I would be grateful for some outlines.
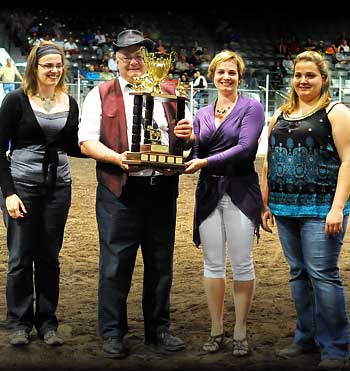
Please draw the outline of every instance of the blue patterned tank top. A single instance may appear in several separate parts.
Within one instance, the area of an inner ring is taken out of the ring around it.
[[[269,138],[268,149],[269,147],[268,162],[269,206],[273,215],[297,217],[326,217],[331,207],[336,189],[338,172],[340,164],[340,160],[332,136],[332,129],[325,108],[310,115],[294,119],[281,114],[278,118]],[[349,199],[344,208],[344,215],[349,215]]]

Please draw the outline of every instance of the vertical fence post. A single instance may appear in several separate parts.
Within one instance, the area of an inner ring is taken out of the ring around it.
[[[269,105],[269,74],[266,74],[265,85],[265,125],[267,125],[269,120],[268,115],[269,109],[268,111]]]
[[[77,99],[79,106],[80,108],[81,106],[81,101],[80,103],[81,96],[80,98],[81,93],[80,88],[80,79],[79,66],[77,69],[77,75],[78,73],[77,80]]]

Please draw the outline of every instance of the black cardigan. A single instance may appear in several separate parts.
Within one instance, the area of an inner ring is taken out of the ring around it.
[[[0,108],[0,185],[4,198],[16,192],[10,170],[10,165],[6,157],[9,142],[11,139],[11,150],[22,148],[32,145],[39,144],[46,144],[47,140],[36,118],[27,96],[21,87],[6,95]],[[55,141],[49,145],[65,152],[70,156],[79,157],[85,157],[81,153],[78,142],[79,109],[76,101],[69,95],[69,113],[65,125],[56,137]]]

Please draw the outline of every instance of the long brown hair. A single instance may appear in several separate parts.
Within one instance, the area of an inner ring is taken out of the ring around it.
[[[316,111],[328,106],[332,99],[330,91],[330,75],[328,67],[328,62],[322,55],[317,52],[313,51],[304,51],[296,56],[294,63],[293,71],[294,73],[296,64],[302,61],[306,61],[314,63],[317,67],[320,73],[323,78],[323,82],[320,94],[320,98],[314,110]],[[298,104],[299,98],[296,92],[293,84],[292,84],[288,99],[285,103],[280,106],[280,111],[288,114],[292,113]]]
[[[36,94],[38,89],[37,82],[37,76],[38,64],[40,57],[38,57],[38,50],[44,46],[51,46],[56,49],[61,56],[62,60],[63,68],[61,76],[59,81],[55,89],[58,91],[67,92],[66,78],[67,70],[65,59],[65,54],[63,48],[57,44],[51,41],[43,41],[39,44],[34,46],[31,50],[27,59],[27,63],[22,84],[24,91],[28,96],[32,96]]]

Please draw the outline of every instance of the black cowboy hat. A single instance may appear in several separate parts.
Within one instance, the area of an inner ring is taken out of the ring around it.
[[[134,45],[138,45],[145,46],[148,51],[152,51],[154,49],[155,43],[151,40],[147,38],[144,38],[143,34],[141,31],[134,29],[127,29],[122,31],[118,34],[116,42],[112,43],[116,46],[117,50],[121,48],[123,48]]]

